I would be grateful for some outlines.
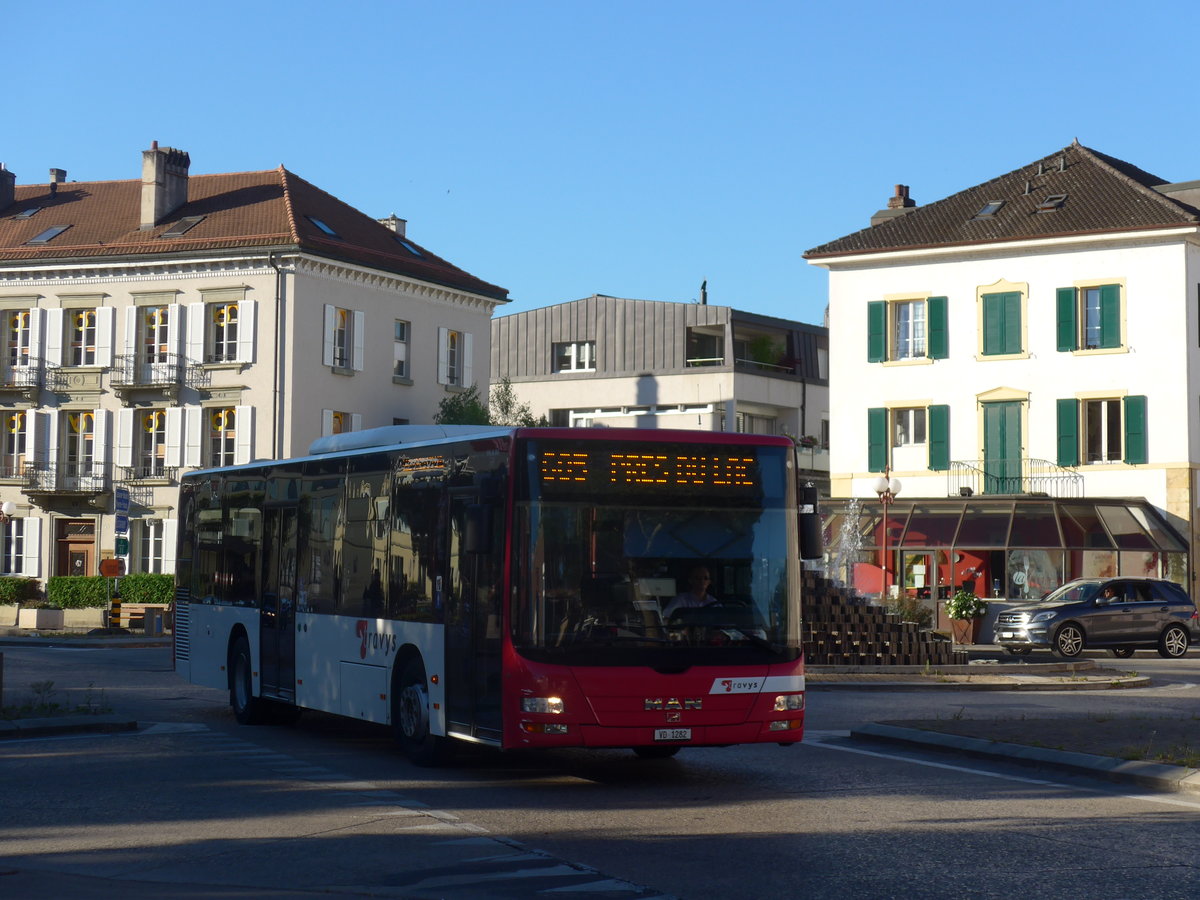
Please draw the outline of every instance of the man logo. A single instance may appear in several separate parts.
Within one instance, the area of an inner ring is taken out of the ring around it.
[[[678,710],[702,710],[702,698],[685,698],[681,700],[676,698],[645,698],[644,703],[644,710],[649,711]]]

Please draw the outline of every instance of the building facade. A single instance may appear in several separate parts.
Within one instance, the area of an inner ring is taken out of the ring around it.
[[[981,594],[1028,597],[1071,577],[1113,573],[1166,574],[1195,589],[1197,470],[1200,465],[1200,212],[1200,182],[1170,182],[1074,142],[1059,152],[927,206],[917,206],[902,185],[868,228],[813,249],[805,258],[829,271],[833,496],[854,499],[858,525],[834,524],[833,545],[843,529],[870,552],[859,557],[906,587],[940,592],[966,584]],[[889,511],[880,506],[877,491],[882,473],[903,485]]]
[[[0,572],[38,577],[96,573],[100,559],[118,555],[130,571],[172,572],[178,477],[184,470],[302,454],[319,436],[381,425],[432,422],[442,396],[486,380],[489,319],[507,292],[470,275],[408,239],[401,219],[374,220],[283,168],[260,172],[192,176],[188,153],[156,145],[143,153],[141,180],[79,183],[53,168],[46,184],[17,185],[15,175],[0,167],[0,311],[4,324],[0,377],[0,413],[4,420],[0,489],[4,510]],[[131,502],[124,533],[113,505],[116,488],[127,488]]]

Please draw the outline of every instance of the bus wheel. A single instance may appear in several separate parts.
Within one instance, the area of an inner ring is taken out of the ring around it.
[[[637,746],[632,748],[633,752],[641,759],[666,759],[675,756],[681,748],[678,746],[662,746],[649,745],[645,746]]]
[[[447,739],[430,733],[430,708],[426,674],[420,658],[414,657],[406,663],[401,675],[397,690],[393,695],[393,721],[396,740],[403,751],[414,764],[421,766],[434,766],[445,762],[448,755]]]
[[[230,703],[238,724],[253,725],[261,724],[264,718],[265,707],[263,701],[253,695],[252,668],[249,644],[245,636],[241,634],[235,642],[230,659]]]

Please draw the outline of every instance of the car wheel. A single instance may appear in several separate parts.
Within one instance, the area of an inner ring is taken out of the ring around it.
[[[1030,654],[1033,648],[1029,647],[1006,647],[1007,652],[1011,655],[1016,656],[1026,656]]]
[[[1060,655],[1068,658],[1078,656],[1084,647],[1084,635],[1079,626],[1069,623],[1059,628],[1055,635],[1053,647],[1055,651]]]
[[[633,752],[641,759],[666,759],[675,756],[681,748],[678,746],[660,746],[649,745],[645,746],[637,746],[632,748]]]
[[[252,664],[248,640],[244,635],[240,635],[235,642],[230,657],[230,703],[238,724],[249,725],[261,724],[264,720],[265,706],[263,701],[253,695]]]
[[[1121,659],[1127,659],[1133,656],[1134,652],[1134,648],[1132,647],[1124,646],[1111,648],[1109,652],[1115,657]]]
[[[393,706],[392,714],[395,737],[400,747],[413,763],[420,766],[435,766],[445,762],[449,754],[448,739],[430,733],[430,707],[426,674],[421,659],[415,656],[405,664],[392,700]]]
[[[1160,636],[1158,644],[1158,653],[1165,658],[1179,658],[1185,655],[1188,649],[1190,641],[1187,630],[1179,625],[1170,625]]]

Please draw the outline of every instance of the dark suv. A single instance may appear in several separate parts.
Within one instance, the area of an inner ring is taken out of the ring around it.
[[[1160,655],[1169,658],[1183,657],[1192,640],[1200,639],[1200,617],[1194,604],[1180,585],[1163,579],[1139,577],[1121,577],[1108,579],[1076,579],[1054,590],[1038,602],[1006,610],[997,616],[994,640],[1014,655],[1024,655],[1036,648],[1048,648],[1065,657],[1075,657],[1085,648],[1107,648],[1117,658],[1128,658],[1138,648],[1157,649]]]

